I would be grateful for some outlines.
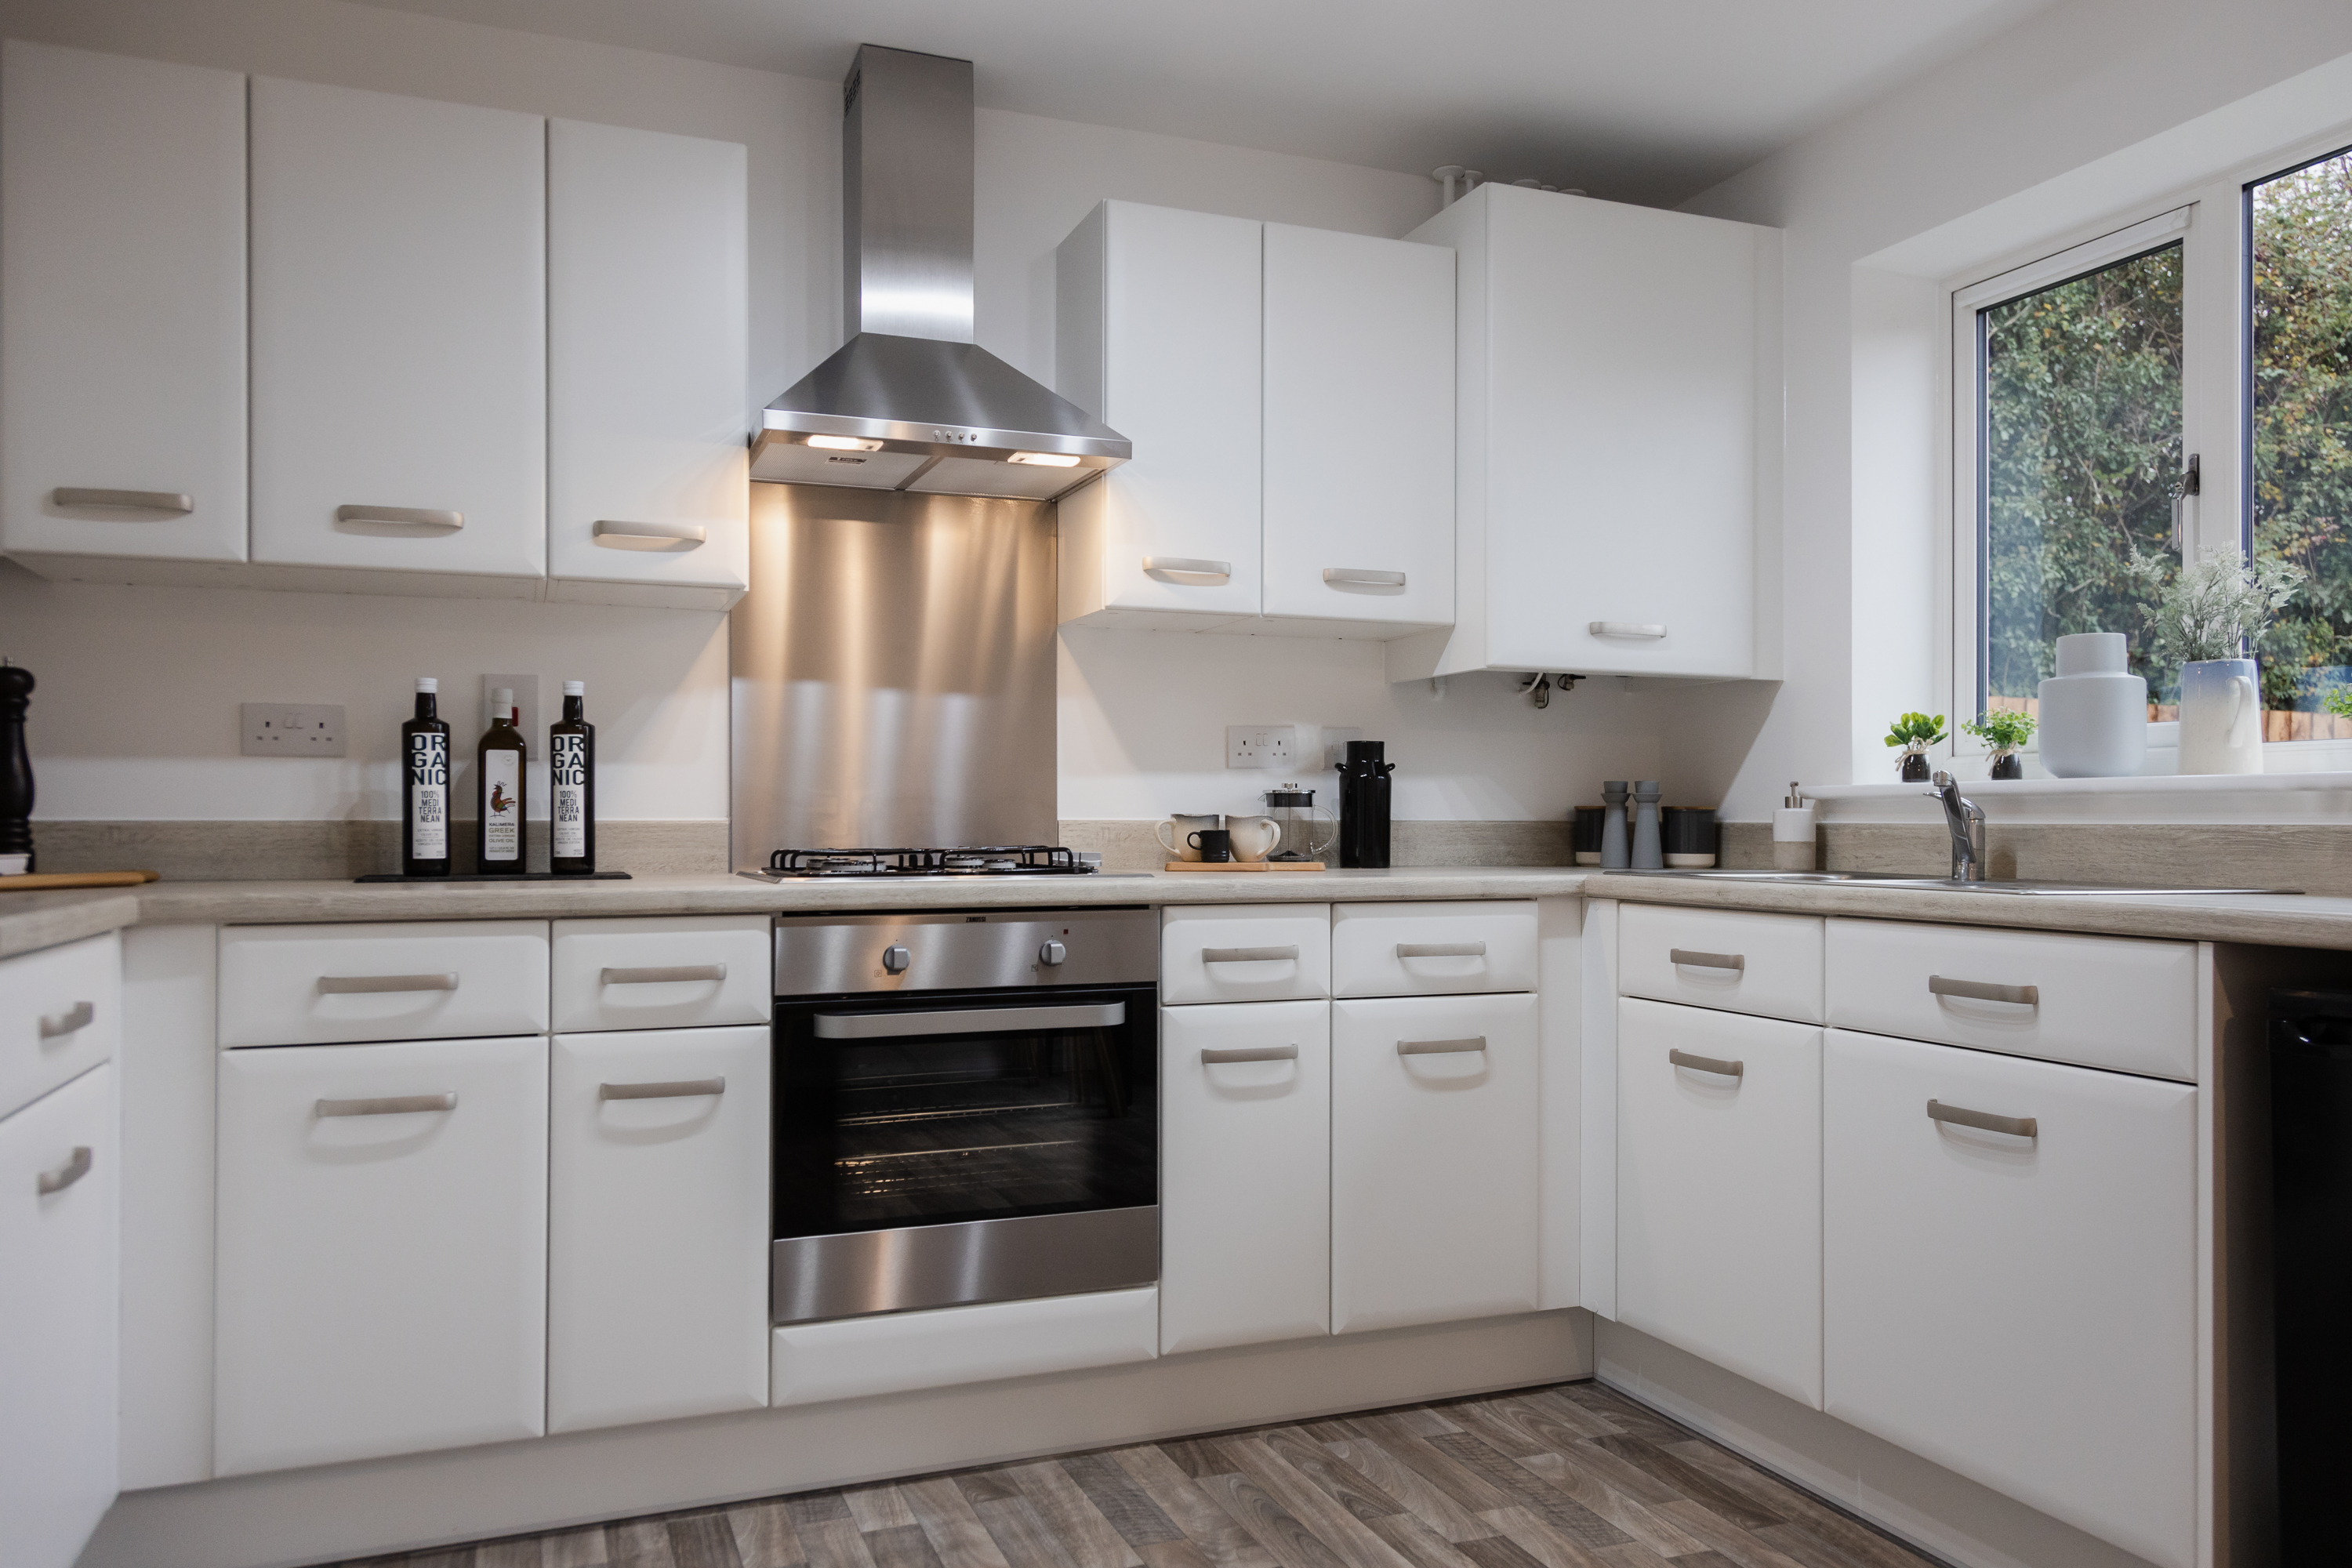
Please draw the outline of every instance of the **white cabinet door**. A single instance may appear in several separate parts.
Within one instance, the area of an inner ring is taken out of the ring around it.
[[[0,47],[0,547],[8,551],[236,562],[247,558],[245,78],[233,72],[11,41]]]
[[[723,608],[748,583],[748,298],[746,147],[737,143],[558,120],[548,123],[548,574],[570,583],[558,596],[630,598],[587,589],[588,583],[725,591],[700,601]]]
[[[2196,1491],[2196,1089],[2150,1079],[1831,1030],[1823,1070],[1825,1407],[1829,1413],[2158,1563],[2184,1568],[2192,1561]],[[1930,1106],[2032,1121],[2032,1136],[1930,1119]]]
[[[562,1035],[554,1038],[550,1072],[548,1429],[562,1431],[764,1405],[768,1393],[770,1045],[766,1026]]]
[[[1537,998],[1531,994],[1343,1000],[1332,1004],[1332,1329],[1343,1332],[1530,1310],[1537,1307],[1538,1127]]]
[[[1536,990],[1538,980],[1538,906],[1532,900],[1456,902],[1347,903],[1333,905],[1330,930],[1332,994],[1339,996],[1381,996]]]
[[[1101,617],[1116,624],[1151,624],[1135,616],[1157,612],[1174,626],[1190,617],[1255,616],[1261,609],[1261,223],[1122,202],[1105,202],[1066,240],[1058,253],[1057,390],[1133,442],[1134,459],[1062,500],[1062,619]]]
[[[0,1561],[15,1568],[70,1568],[117,1491],[118,1247],[119,1154],[114,1068],[101,1065],[0,1122]]]
[[[1160,997],[1168,1005],[1313,999],[1329,995],[1331,967],[1331,909],[1319,903],[1167,907],[1162,910],[1160,956]]]
[[[1402,631],[1451,623],[1454,610],[1454,252],[1449,247],[1269,223],[1264,230],[1264,613],[1269,617],[1307,617]]]
[[[116,1055],[121,1037],[121,963],[120,933],[109,933],[0,960],[0,1116],[6,1115]]]
[[[1330,1069],[1328,1003],[1303,1001],[1166,1008],[1161,1011],[1160,1351],[1169,1353],[1324,1333],[1330,1327]]]
[[[1617,1319],[1816,1408],[1822,1406],[1821,1029],[1815,1026],[1628,998],[1619,1002],[1617,1148]]]
[[[539,578],[546,563],[545,124],[537,115],[257,77],[251,82],[252,555],[255,562]]]
[[[215,1472],[229,1475],[537,1436],[543,1430],[546,1347],[547,1047],[543,1037],[229,1050],[222,1053],[218,1100]]]

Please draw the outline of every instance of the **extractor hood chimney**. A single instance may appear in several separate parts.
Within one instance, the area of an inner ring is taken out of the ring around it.
[[[1087,413],[972,342],[973,110],[971,62],[866,45],[860,47],[845,84],[844,237],[846,343],[768,406],[752,448],[751,479],[952,495],[1051,500],[1131,456],[1129,442]]]

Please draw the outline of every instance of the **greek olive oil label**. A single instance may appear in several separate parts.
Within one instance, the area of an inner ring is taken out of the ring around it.
[[[483,858],[487,861],[511,863],[520,860],[521,836],[520,773],[521,754],[513,751],[491,750],[482,755],[485,773]]]
[[[551,857],[561,859],[580,859],[587,855],[587,784],[586,737],[576,734],[558,734],[551,736]]]
[[[448,737],[440,734],[419,733],[409,736],[407,781],[412,833],[412,858],[418,859],[446,859],[448,855],[447,817],[449,776]]]

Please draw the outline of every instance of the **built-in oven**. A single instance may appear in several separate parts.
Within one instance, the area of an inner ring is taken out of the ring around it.
[[[1150,909],[791,916],[775,922],[772,1320],[781,1324],[925,1308],[1106,1290],[1151,1283],[1158,1278],[1157,918]]]

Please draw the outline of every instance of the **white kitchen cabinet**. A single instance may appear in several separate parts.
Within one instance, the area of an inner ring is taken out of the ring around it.
[[[1489,668],[1738,679],[1771,673],[1778,650],[1759,647],[1758,583],[1777,595],[1777,574],[1758,571],[1759,539],[1776,536],[1780,315],[1777,231],[1708,217],[1492,184],[1471,192],[1408,237],[1457,249],[1458,416],[1455,626],[1391,645],[1391,679]]]
[[[8,40],[0,49],[0,547],[14,555],[238,562],[247,558],[245,78],[234,72]],[[86,574],[89,563],[27,563],[68,577]]]
[[[418,921],[311,925],[235,926],[223,929],[219,942],[219,1043],[226,1047],[538,1033],[549,1027],[549,926],[541,921]]]
[[[515,1037],[227,1050],[219,1058],[215,1470],[224,1476],[531,1436],[545,1429],[548,1107],[546,1039]]]
[[[0,1122],[0,1561],[15,1568],[69,1568],[117,1493],[118,1255],[120,1144],[113,1066],[102,1064]]]
[[[557,920],[551,927],[551,1009],[556,1031],[646,1029],[766,1023],[773,1006],[771,963],[772,922],[768,917],[719,915]]]
[[[546,383],[545,122],[536,115],[259,77],[250,83],[252,559],[257,563],[538,580],[546,571]]]
[[[0,960],[0,1117],[5,1115],[115,1056],[121,1034],[121,968],[120,935],[110,932]]]
[[[1824,1394],[1828,1413],[2168,1568],[2185,1568],[2195,1559],[2197,1089],[2184,1084],[1832,1029],[1823,1064]],[[1930,1108],[2031,1121],[2030,1134],[1931,1119]]]
[[[747,149],[741,144],[556,119],[547,125],[548,570],[558,598],[726,608],[749,582]]]
[[[1626,903],[1618,917],[1620,949],[1617,988],[1622,994],[1818,1024],[1823,1017],[1823,921],[1816,917]]]
[[[1264,239],[1264,614],[1274,630],[1284,617],[1301,618],[1318,636],[1356,630],[1378,636],[1452,624],[1454,616],[1454,252],[1446,247],[1268,223]]]
[[[1332,994],[1337,996],[1384,996],[1535,990],[1538,979],[1538,910],[1534,900],[1455,901],[1333,905],[1330,930]]]
[[[1131,441],[1134,459],[1059,500],[1061,621],[1191,630],[1260,612],[1262,226],[1255,221],[1109,200],[1098,205],[1057,250],[1056,390]]]
[[[770,1047],[766,1026],[562,1035],[553,1039],[550,1068],[547,1429],[563,1431],[765,1405],[769,1389],[769,1203]]]
[[[1164,1008],[1161,1016],[1160,1351],[1163,1354],[1324,1333],[1331,1327],[1331,1075],[1329,1003],[1301,1001]]]
[[[1618,1003],[1617,1212],[1617,1320],[1816,1408],[1822,1404],[1822,1036],[1819,1026],[1628,998]]]
[[[1342,1000],[1332,1006],[1332,1330],[1346,1332],[1531,1310],[1537,1307],[1538,1131],[1537,998],[1530,994]]]
[[[1161,912],[1160,1000],[1170,1005],[1322,998],[1331,994],[1331,908],[1321,904],[1258,904],[1215,906],[1166,906]]]

